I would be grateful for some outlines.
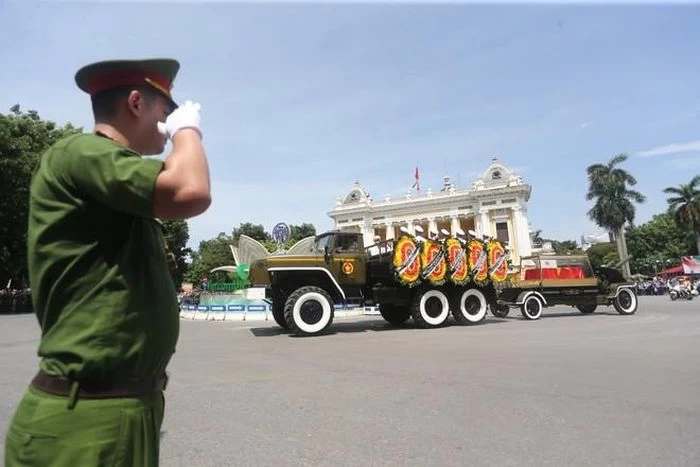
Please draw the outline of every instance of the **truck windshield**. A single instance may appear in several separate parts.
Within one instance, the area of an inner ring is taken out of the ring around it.
[[[315,252],[324,253],[325,251],[325,247],[329,246],[330,245],[331,235],[327,235],[320,237],[315,240],[314,243],[313,251]]]

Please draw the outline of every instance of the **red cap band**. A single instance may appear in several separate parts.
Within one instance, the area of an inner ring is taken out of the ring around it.
[[[93,96],[108,89],[123,86],[149,84],[163,93],[168,97],[170,97],[171,82],[166,78],[160,75],[137,70],[129,70],[125,71],[111,71],[100,74],[96,74],[90,78],[87,86],[89,95]]]

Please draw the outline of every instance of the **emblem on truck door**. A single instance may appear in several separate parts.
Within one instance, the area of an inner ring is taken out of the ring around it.
[[[344,274],[349,275],[353,273],[354,271],[354,265],[350,262],[347,261],[342,264],[341,269]]]

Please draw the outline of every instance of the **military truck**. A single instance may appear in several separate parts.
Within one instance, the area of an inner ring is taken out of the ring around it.
[[[400,325],[412,318],[418,328],[434,328],[444,325],[451,313],[458,324],[477,324],[485,318],[489,306],[496,306],[496,294],[494,283],[505,279],[508,267],[507,252],[499,242],[465,238],[443,231],[443,238],[426,238],[412,235],[406,229],[397,240],[380,241],[365,248],[362,233],[331,231],[317,236],[306,254],[273,256],[252,263],[249,274],[250,286],[265,287],[267,299],[271,300],[273,317],[278,325],[298,335],[316,335],[327,331],[333,322],[335,305],[378,306],[381,316],[392,325]]]

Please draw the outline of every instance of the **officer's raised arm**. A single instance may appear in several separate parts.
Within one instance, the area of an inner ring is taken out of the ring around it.
[[[167,117],[165,123],[158,122],[158,130],[173,141],[173,149],[171,153],[165,160],[164,168],[157,177],[153,201],[154,216],[165,219],[176,218],[188,218],[203,213],[209,206],[211,202],[209,169],[201,139],[202,133],[199,126],[200,118],[200,104],[187,101]]]

